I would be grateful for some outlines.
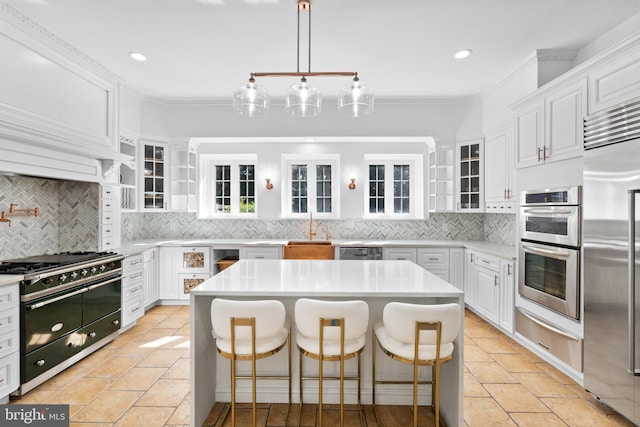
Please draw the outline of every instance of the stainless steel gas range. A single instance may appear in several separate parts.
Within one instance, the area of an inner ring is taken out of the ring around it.
[[[120,329],[121,313],[121,263],[123,256],[110,252],[68,252],[50,255],[42,255],[0,262],[0,274],[12,274],[25,275],[20,284],[20,381],[21,385],[16,394],[22,395],[116,338]]]

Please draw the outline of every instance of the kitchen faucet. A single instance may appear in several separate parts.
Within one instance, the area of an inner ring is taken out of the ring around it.
[[[313,240],[313,236],[314,236],[317,234],[315,230],[313,230],[313,223],[312,212],[310,212],[309,227],[309,234],[308,238],[309,240]]]

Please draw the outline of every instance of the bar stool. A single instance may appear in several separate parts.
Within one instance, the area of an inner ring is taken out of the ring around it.
[[[211,312],[212,333],[216,341],[216,346],[219,354],[230,360],[231,370],[231,400],[232,426],[235,426],[236,411],[235,406],[236,379],[252,379],[252,406],[253,426],[256,427],[256,379],[288,379],[289,403],[291,405],[291,348],[289,344],[288,353],[288,376],[267,375],[257,376],[256,371],[256,360],[266,358],[279,352],[290,340],[290,329],[283,302],[274,300],[240,301],[217,298],[212,301]],[[251,376],[236,375],[236,360],[251,360]]]
[[[375,412],[375,384],[413,384],[413,407],[414,415],[413,426],[417,427],[417,413],[418,401],[417,388],[418,384],[432,384],[432,406],[435,417],[435,426],[439,426],[440,419],[439,410],[439,396],[440,366],[453,358],[454,346],[453,341],[457,338],[461,320],[461,310],[459,305],[454,303],[426,305],[392,302],[384,306],[382,323],[375,323],[372,333],[374,342],[377,341],[382,351],[393,359],[413,365],[413,381],[382,381],[376,380],[375,367],[375,347],[372,356],[372,400]],[[420,365],[432,366],[432,381],[418,381],[418,369]]]
[[[363,301],[326,301],[302,298],[296,301],[295,308],[295,321],[297,329],[296,341],[299,350],[300,376],[300,402],[301,408],[303,403],[303,380],[319,380],[319,407],[318,426],[323,427],[323,379],[340,380],[340,426],[344,426],[344,380],[357,380],[357,402],[360,409],[360,388],[361,366],[360,354],[364,348],[369,320],[369,309],[367,303]],[[302,361],[303,355],[319,361],[319,377],[303,377]],[[323,377],[323,361],[340,361],[340,377]],[[358,369],[357,376],[344,377],[344,361],[357,356]]]

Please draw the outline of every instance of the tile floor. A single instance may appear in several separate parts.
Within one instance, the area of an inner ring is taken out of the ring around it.
[[[180,426],[189,424],[189,306],[159,306],[152,309],[133,327],[111,343],[12,403],[62,403],[70,405],[71,425],[77,427],[140,426]],[[465,318],[465,365],[464,400],[465,422],[468,427],[483,426],[633,426],[625,419],[597,401],[572,380],[493,328],[468,309]],[[377,406],[377,420],[371,406],[365,406],[362,416],[354,407],[347,407],[345,425],[350,426],[408,427],[412,418],[411,408],[404,406]],[[276,427],[291,425],[314,426],[316,422],[316,406],[305,405],[301,414],[298,405],[262,404],[258,411],[259,425]],[[231,419],[223,420],[228,404],[216,404],[205,425],[228,426]],[[250,426],[250,405],[243,405],[238,411],[238,426]],[[334,406],[325,413],[325,425],[337,425],[339,413]],[[420,408],[420,425],[433,425],[430,409]]]

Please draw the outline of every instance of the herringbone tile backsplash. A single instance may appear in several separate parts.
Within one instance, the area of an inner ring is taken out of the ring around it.
[[[17,209],[30,209],[38,207],[39,216],[10,217],[12,223],[0,223],[0,260],[65,251],[96,250],[98,241],[99,185],[94,183],[75,182],[19,176],[10,176],[0,175],[0,211],[8,212],[11,203],[18,204]]]
[[[418,239],[441,240],[486,240],[498,243],[515,244],[515,215],[497,214],[473,214],[437,213],[431,215],[428,220],[395,221],[391,220],[364,220],[352,219],[325,221],[319,220],[314,222],[318,238],[324,238],[326,224],[332,239],[388,239],[411,240]],[[200,220],[192,213],[127,213],[122,215],[122,242],[145,239],[226,239],[230,238],[245,239],[307,239],[308,220],[280,220],[276,219],[254,220]]]

